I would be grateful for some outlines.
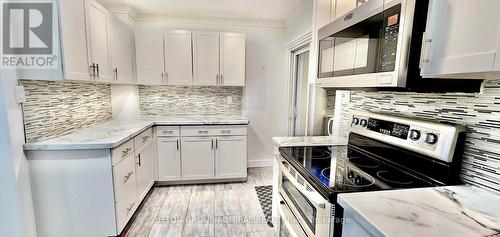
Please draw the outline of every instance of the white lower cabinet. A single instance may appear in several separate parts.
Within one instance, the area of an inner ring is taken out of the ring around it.
[[[151,141],[143,146],[139,151],[136,151],[136,167],[137,193],[139,200],[142,200],[146,195],[153,184],[154,180],[154,156],[155,158],[153,142]]]
[[[182,180],[189,180],[212,179],[215,177],[214,158],[214,140],[210,137],[181,137],[181,144],[182,149],[181,153],[182,167]]]
[[[216,144],[215,154],[216,166],[216,178],[230,178],[247,177],[247,143],[246,136],[224,136],[215,138]]]
[[[180,137],[158,137],[157,141],[158,157],[158,169],[159,181],[170,181],[181,180],[181,175],[180,142]]]

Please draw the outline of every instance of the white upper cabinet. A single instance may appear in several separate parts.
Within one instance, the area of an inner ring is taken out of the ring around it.
[[[64,79],[73,80],[90,80],[88,58],[86,35],[85,10],[85,0],[76,0],[74,1],[59,1],[60,5],[60,13],[61,37],[63,56]]]
[[[113,76],[113,81],[116,83],[131,83],[135,82],[134,77],[134,35],[132,29],[124,22],[115,16],[110,16],[110,23],[111,57]]]
[[[430,0],[426,31],[424,35],[421,57],[421,76],[431,78],[458,78],[485,79],[500,78],[500,15],[497,10],[500,9],[500,1],[496,0],[484,0],[480,1],[460,0]]]
[[[108,32],[109,32],[109,11],[94,0],[87,0],[87,42],[88,40],[87,48],[89,56],[89,62],[92,76],[96,81],[109,82],[113,80],[111,65],[110,48],[110,44]]]
[[[191,85],[193,80],[192,63],[192,37],[191,32],[187,31],[169,31],[164,34],[165,62],[165,83],[171,85]]]
[[[194,76],[193,85],[216,85],[220,82],[219,65],[220,56],[219,51],[219,33],[207,32],[195,32],[193,42],[194,47],[193,51],[194,59]]]
[[[144,30],[140,29],[135,31],[136,54],[137,76],[137,81],[142,84],[157,85],[163,83],[165,71],[164,66],[164,56],[163,35],[163,31],[148,30]]]
[[[236,33],[222,33],[220,37],[220,65],[219,84],[226,86],[245,86],[245,35]]]

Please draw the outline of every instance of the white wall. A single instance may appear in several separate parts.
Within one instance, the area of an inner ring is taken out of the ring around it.
[[[28,164],[23,150],[24,138],[24,132],[22,112],[20,105],[16,103],[14,95],[14,88],[17,84],[14,73],[5,71],[1,73],[0,82],[0,151],[0,185],[1,189],[0,200],[0,236],[18,237],[36,237],[36,230],[29,178]]]

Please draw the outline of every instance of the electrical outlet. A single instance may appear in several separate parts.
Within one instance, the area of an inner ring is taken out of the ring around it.
[[[14,91],[15,89],[15,95],[17,103],[25,103],[26,101],[26,95],[25,90],[23,86],[15,86]]]

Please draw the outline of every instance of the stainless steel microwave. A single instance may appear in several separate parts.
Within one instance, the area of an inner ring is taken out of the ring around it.
[[[376,87],[403,88],[407,86],[407,80],[413,77],[419,77],[419,62],[422,37],[424,31],[428,5],[428,1],[424,0],[370,0],[352,11],[338,18],[318,31],[319,40],[318,83],[321,87],[329,87],[352,88],[360,87],[365,88]]]

